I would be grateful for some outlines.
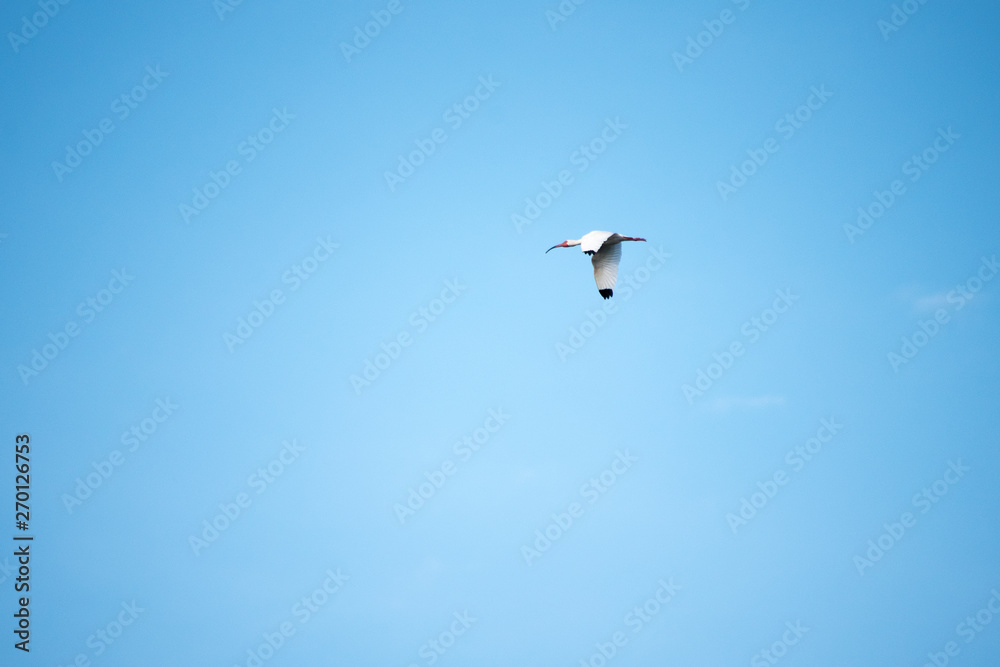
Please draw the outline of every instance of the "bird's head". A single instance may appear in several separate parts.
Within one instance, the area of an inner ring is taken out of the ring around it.
[[[578,244],[571,241],[567,240],[548,249],[546,253],[556,248],[563,247],[569,247]]]

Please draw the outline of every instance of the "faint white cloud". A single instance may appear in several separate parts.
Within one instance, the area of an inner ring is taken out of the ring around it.
[[[910,285],[901,288],[897,291],[895,296],[899,299],[909,304],[915,313],[922,314],[932,312],[939,308],[946,307],[948,291],[942,290],[927,292],[914,285]]]
[[[982,293],[973,293],[959,285],[954,289],[940,291],[913,297],[909,299],[915,314],[926,315],[942,308],[951,311],[956,310],[959,305],[965,306],[975,296],[977,303],[988,299],[988,294]]]
[[[708,404],[709,408],[715,412],[729,412],[736,409],[745,410],[751,410],[764,409],[774,407],[779,407],[785,405],[785,400],[784,396],[766,395],[758,396],[732,396],[716,398]]]
[[[921,312],[932,311],[947,305],[947,292],[942,291],[937,293],[932,294],[918,298],[914,303],[914,308]]]
[[[433,583],[440,577],[444,570],[444,563],[440,560],[431,556],[426,556],[418,565],[415,572],[416,579],[423,585],[428,585]]]
[[[523,469],[518,471],[515,480],[515,484],[522,484],[532,479],[536,476],[536,471],[533,469]]]

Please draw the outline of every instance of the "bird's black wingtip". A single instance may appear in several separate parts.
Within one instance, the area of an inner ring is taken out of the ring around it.
[[[613,294],[613,290],[611,289],[600,289],[599,292],[600,294],[605,300],[610,298]]]

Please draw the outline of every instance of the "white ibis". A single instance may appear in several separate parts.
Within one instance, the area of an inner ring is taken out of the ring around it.
[[[603,231],[591,231],[578,240],[568,240],[554,246],[545,252],[558,247],[570,247],[580,245],[583,252],[591,256],[594,270],[594,277],[601,296],[605,299],[611,298],[617,278],[618,266],[621,255],[621,241],[645,241],[645,238],[629,237],[614,233]]]

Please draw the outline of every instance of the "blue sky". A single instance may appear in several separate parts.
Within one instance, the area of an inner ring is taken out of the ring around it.
[[[1000,653],[1000,587],[997,305],[998,17],[990,3],[849,2],[791,7],[751,0],[677,3],[517,2],[500,4],[375,2],[273,4],[190,2],[135,7],[17,1],[3,7],[0,259],[4,290],[1,423],[11,453],[17,433],[31,436],[31,654],[5,646],[3,663],[60,665],[854,665],[993,664]],[[579,249],[545,249],[597,229],[647,238],[624,247],[615,297],[605,303]],[[13,556],[0,559],[5,614],[17,610]]]

